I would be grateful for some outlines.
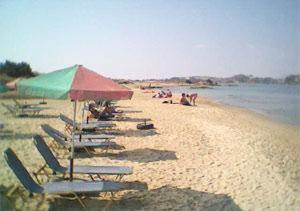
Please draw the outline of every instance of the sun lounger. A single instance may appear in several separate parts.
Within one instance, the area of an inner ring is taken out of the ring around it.
[[[137,187],[132,186],[130,183],[119,182],[101,181],[63,181],[49,182],[42,185],[37,184],[26,169],[11,148],[7,148],[4,152],[4,156],[7,163],[22,184],[30,193],[31,196],[33,193],[40,194],[45,194],[64,195],[71,194],[74,196],[73,199],[77,199],[81,205],[85,208],[83,201],[79,198],[77,194],[95,194],[99,195],[101,193],[106,192],[110,192],[112,193],[117,191],[126,190],[137,190]]]
[[[30,107],[26,108],[19,108],[18,111],[19,113],[24,114],[28,114],[37,115],[42,111],[48,109],[48,108],[31,107]]]
[[[123,111],[119,112],[112,112],[113,115],[122,115],[126,113],[128,111]],[[87,105],[86,104],[83,108],[84,110],[89,112],[89,106]],[[112,106],[115,107],[117,106]]]
[[[28,103],[23,104],[18,101],[15,99],[13,99],[14,102],[16,107],[21,108],[30,108],[45,104],[45,103],[40,104],[42,103],[34,103],[26,104]]]
[[[19,103],[16,99],[13,99],[14,104],[15,102],[15,107],[22,108],[26,108],[30,107],[30,105],[24,104]]]
[[[7,109],[7,111],[13,115],[16,115],[16,111],[14,107],[10,105],[4,104],[6,103],[1,103],[2,106]]]
[[[126,147],[116,144],[118,143],[110,141],[106,139],[103,140],[99,139],[96,141],[74,141],[74,148],[77,149],[84,149],[90,156],[91,154],[91,150],[88,148],[98,148],[102,149],[106,151],[110,149],[119,150],[123,149]],[[63,134],[57,130],[46,124],[42,125],[41,124],[42,129],[60,145],[70,149],[71,145],[71,142],[67,140]]]
[[[32,115],[37,115],[42,111],[48,109],[46,108],[30,107],[22,107],[7,105],[3,103],[2,102],[2,106],[6,108],[9,112],[15,116],[20,117],[22,117]]]
[[[98,140],[102,141],[106,139],[114,139],[115,137],[115,136],[107,134],[84,134],[76,132],[74,137],[75,139],[75,141],[98,141]],[[66,140],[70,140],[72,138],[68,136],[61,132],[56,129],[55,129],[49,125],[45,124],[44,124],[40,126],[44,129],[42,130],[50,130],[56,133],[61,137]]]
[[[117,175],[116,179],[121,180],[124,175],[128,175],[133,173],[132,168],[124,166],[86,166],[78,165],[73,167],[73,173],[76,174],[88,174],[93,181],[94,179],[94,175],[99,176],[97,177],[102,180],[101,175]],[[66,167],[61,166],[60,164],[47,145],[42,137],[36,134],[33,138],[36,147],[48,165],[53,171],[53,174],[56,174],[56,172],[62,173],[64,175],[70,172],[70,169]]]
[[[109,122],[95,122],[93,123],[88,124],[84,123],[75,123],[76,127],[76,130],[93,130],[103,128],[111,128],[117,125],[114,124]],[[66,125],[66,129],[70,131],[73,126],[73,120],[66,116],[62,114],[60,114],[59,117]]]
[[[87,140],[102,139],[114,139],[115,137],[115,136],[107,134],[90,134],[79,132],[75,132],[75,139],[78,140],[76,139],[80,140],[84,140],[89,139]]]

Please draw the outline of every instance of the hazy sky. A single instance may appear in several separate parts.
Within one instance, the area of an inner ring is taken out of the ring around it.
[[[60,1],[0,0],[0,61],[7,59],[18,62],[23,61],[29,62],[35,71],[46,72],[74,65],[81,64],[106,76],[118,78],[165,78],[173,76],[190,76],[194,75],[229,76],[240,73],[261,76],[283,77],[292,73],[300,73],[300,0],[254,0],[242,1],[238,0],[204,1],[147,0],[127,1],[123,0],[91,1]]]

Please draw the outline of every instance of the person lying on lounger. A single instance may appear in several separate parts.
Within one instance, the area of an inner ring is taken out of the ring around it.
[[[172,93],[168,88],[167,93],[162,90],[158,92],[158,93],[151,97],[154,98],[171,98],[172,97]]]
[[[115,116],[110,112],[106,111],[103,110],[102,112],[96,109],[96,105],[94,103],[90,103],[92,104],[89,104],[89,111],[91,112],[91,116],[90,114],[89,118],[95,118],[99,120],[106,120]]]
[[[104,108],[105,109],[101,112],[112,114],[110,115],[113,115],[113,113],[122,113],[124,112],[120,110],[116,110],[116,108],[112,106],[109,105],[109,103],[105,103]]]
[[[168,88],[167,90],[166,97],[169,98],[173,97],[172,96],[172,93]]]
[[[191,105],[187,99],[185,93],[182,93],[182,96],[180,100],[180,104],[183,105],[187,106],[191,106]]]

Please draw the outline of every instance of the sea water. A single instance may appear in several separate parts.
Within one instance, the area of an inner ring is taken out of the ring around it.
[[[174,87],[169,89],[174,93],[197,93],[201,96],[205,96],[210,98],[217,102],[249,109],[260,113],[270,117],[275,120],[295,125],[300,125],[300,86],[295,85],[275,84],[239,84],[236,86],[230,86],[226,85],[214,87],[213,89],[192,89],[189,87]]]

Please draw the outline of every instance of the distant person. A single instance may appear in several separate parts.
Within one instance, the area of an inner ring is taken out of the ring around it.
[[[166,97],[171,98],[172,97],[172,93],[168,88],[167,90]]]
[[[165,92],[163,92],[162,90],[160,91],[156,94],[153,96],[151,97],[154,98],[164,98],[165,96]]]
[[[190,102],[191,105],[192,101],[194,106],[196,105],[195,102],[196,98],[198,97],[197,93],[191,93],[193,94],[188,95],[190,94],[187,94],[187,98],[189,98]]]
[[[191,106],[190,102],[187,100],[185,93],[182,93],[182,96],[180,100],[180,104],[187,106]]]
[[[166,95],[166,94],[162,89],[160,92],[161,96],[161,98],[165,97]]]

